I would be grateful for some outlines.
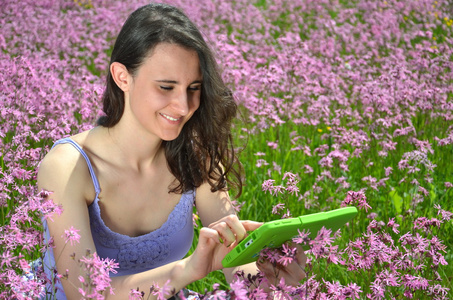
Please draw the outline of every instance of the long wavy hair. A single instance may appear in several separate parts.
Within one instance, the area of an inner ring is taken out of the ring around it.
[[[191,118],[185,125],[181,133],[174,141],[163,141],[167,163],[171,172],[176,178],[175,184],[171,186],[169,192],[182,193],[198,187],[205,182],[209,183],[212,191],[235,189],[237,198],[242,192],[242,169],[234,149],[231,131],[231,124],[237,113],[237,106],[232,94],[223,81],[215,56],[198,29],[183,12],[172,6],[164,4],[149,4],[138,9],[129,16],[122,28],[116,40],[111,56],[110,64],[116,62],[122,63],[133,77],[146,58],[159,43],[172,43],[197,52],[199,58],[203,81],[201,92],[200,106]],[[98,119],[97,124],[106,127],[112,127],[120,121],[124,111],[124,94],[114,81],[109,70],[107,77],[106,88],[103,95],[103,111],[105,115]]]

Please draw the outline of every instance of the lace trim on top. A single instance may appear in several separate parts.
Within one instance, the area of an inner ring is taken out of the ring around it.
[[[117,249],[118,253],[117,261],[121,270],[132,270],[151,269],[165,264],[172,253],[170,246],[170,240],[175,238],[179,232],[183,233],[180,242],[187,238],[189,234],[182,232],[188,225],[192,225],[192,215],[194,192],[190,192],[182,195],[179,202],[175,207],[164,224],[156,230],[140,236],[132,237],[115,232],[105,225],[100,215],[100,209],[97,197],[89,207],[90,221],[92,233],[96,238],[96,242],[103,246],[103,247]],[[192,235],[190,238],[189,249],[192,242],[193,232],[193,226],[189,226]]]

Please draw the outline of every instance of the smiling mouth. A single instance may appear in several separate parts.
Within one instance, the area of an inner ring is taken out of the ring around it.
[[[166,119],[170,121],[176,122],[177,121],[181,119],[179,118],[174,118],[165,114],[161,113],[159,114],[164,117]]]

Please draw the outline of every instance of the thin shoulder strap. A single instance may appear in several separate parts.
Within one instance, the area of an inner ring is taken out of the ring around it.
[[[95,189],[96,197],[97,198],[100,192],[100,186],[97,178],[94,171],[90,160],[88,156],[80,146],[80,145],[70,138],[64,138],[55,142],[52,148],[59,144],[69,143],[75,147],[85,159],[92,179],[93,183]]]

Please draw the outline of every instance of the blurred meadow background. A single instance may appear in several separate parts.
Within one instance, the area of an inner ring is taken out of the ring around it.
[[[234,134],[245,172],[243,195],[234,201],[240,218],[265,221],[328,210],[351,204],[359,207],[359,215],[331,239],[324,240],[320,251],[308,251],[307,277],[296,290],[275,289],[291,298],[306,299],[450,299],[453,295],[453,201],[453,2],[425,0],[272,0],[206,0],[192,1],[174,0],[166,2],[181,8],[201,29],[215,50],[226,81],[234,93],[241,113],[234,125]],[[36,173],[39,162],[55,140],[91,128],[100,113],[100,101],[110,54],[116,35],[130,12],[148,2],[141,0],[122,1],[108,0],[0,0],[0,166],[0,299],[27,298],[25,292],[38,294],[42,283],[39,279],[24,281],[21,277],[30,271],[24,262],[39,258],[45,246],[41,237],[40,216],[50,214],[55,208],[41,197],[36,187]],[[199,292],[230,289],[219,271],[189,287]],[[254,287],[243,283],[232,288],[245,291],[247,299],[253,299]]]

